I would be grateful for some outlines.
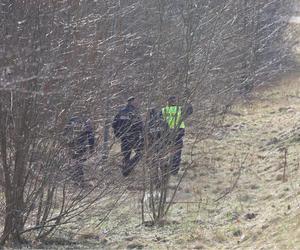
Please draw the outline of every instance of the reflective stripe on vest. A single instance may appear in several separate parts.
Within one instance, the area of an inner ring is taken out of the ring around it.
[[[185,128],[185,124],[184,123],[181,119],[182,119],[182,116],[181,107],[173,106],[168,106],[162,109],[163,120],[164,119],[167,123],[169,127],[170,128],[172,129],[177,128]],[[179,124],[180,122],[180,126]]]

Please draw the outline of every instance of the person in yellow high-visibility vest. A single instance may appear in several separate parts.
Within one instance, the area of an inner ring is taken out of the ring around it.
[[[185,134],[185,125],[184,120],[193,113],[193,109],[191,105],[185,105],[188,107],[184,108],[177,104],[177,100],[176,96],[170,96],[168,99],[168,105],[161,110],[163,120],[167,123],[168,127],[168,138],[171,145],[175,147],[175,152],[172,153],[171,160],[171,172],[174,176],[177,174],[180,168],[182,150],[183,146],[183,138]]]

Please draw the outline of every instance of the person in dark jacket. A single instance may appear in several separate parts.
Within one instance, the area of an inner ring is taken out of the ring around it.
[[[81,118],[77,116],[73,116],[69,121],[65,128],[64,135],[65,135],[71,158],[74,163],[71,170],[71,177],[74,182],[78,185],[82,187],[84,186],[84,177],[83,164],[87,159],[87,152],[93,153],[95,141],[93,129],[90,120],[85,121]]]
[[[139,113],[138,107],[138,103],[134,97],[130,97],[126,106],[120,110],[114,118],[112,125],[115,136],[120,139],[121,143],[121,151],[123,155],[122,172],[123,176],[128,176],[132,170],[134,168],[141,158],[144,144],[143,135],[143,128],[144,130],[143,122]],[[135,151],[135,155],[131,158],[132,151]]]
[[[166,134],[168,126],[164,120],[160,111],[155,108],[151,108],[148,113],[147,120],[147,127],[146,125],[147,131],[146,130],[147,139],[148,159],[151,166],[151,178],[157,187],[159,187],[164,176],[159,175],[159,169],[164,172],[162,161],[163,156],[167,152],[163,149],[166,149]]]

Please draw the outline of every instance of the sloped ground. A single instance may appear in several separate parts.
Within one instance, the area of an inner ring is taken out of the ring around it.
[[[300,171],[300,77],[293,77],[284,81],[281,85],[270,90],[259,89],[251,102],[236,106],[226,120],[223,132],[218,132],[214,138],[197,144],[192,156],[195,162],[180,189],[174,206],[164,227],[148,228],[140,225],[138,200],[133,200],[129,194],[123,207],[112,216],[107,224],[108,231],[115,225],[114,231],[104,233],[99,237],[99,243],[102,247],[113,248],[185,249],[299,249],[300,243]],[[190,160],[190,148],[192,143],[189,139],[186,143],[186,159],[182,165],[186,166]],[[200,157],[204,151],[206,157]]]
[[[211,245],[212,248],[223,249],[298,249],[300,245],[299,236],[299,192],[300,177],[299,172],[300,130],[299,121],[300,115],[299,78],[292,78],[287,80],[274,90],[259,91],[251,104],[241,105],[235,109],[241,116],[229,116],[226,123],[230,131],[221,140],[212,142],[218,146],[213,146],[218,157],[219,172],[214,178],[219,181],[224,180],[224,187],[230,187],[230,171],[239,178],[236,187],[222,204],[223,208],[215,219],[226,222],[226,215],[230,215],[233,220],[216,229],[221,231],[224,237],[223,244]],[[241,175],[236,169],[241,166]],[[216,187],[221,188],[216,181]],[[284,177],[284,169],[286,169],[286,174]],[[235,182],[233,177],[231,184]]]
[[[77,223],[68,228],[72,232],[76,231],[76,238],[70,237],[73,241],[56,244],[55,248],[66,248],[144,249],[300,249],[300,102],[300,75],[284,80],[279,86],[266,89],[258,89],[250,102],[240,104],[235,107],[226,119],[222,130],[215,134],[214,138],[200,142],[193,146],[194,141],[190,138],[186,138],[185,157],[182,164],[184,168],[190,165],[191,169],[183,181],[164,227],[146,227],[141,225],[140,204],[140,195],[138,190],[130,189],[122,199],[122,205],[116,209],[100,227],[95,227],[100,221],[91,221],[89,227],[81,228],[80,217]],[[171,187],[178,177],[173,177]],[[50,248],[55,246],[51,243]]]
[[[210,232],[214,231],[215,235],[221,242],[209,242],[209,247],[213,249],[299,249],[300,243],[299,236],[299,212],[300,176],[299,172],[300,162],[300,99],[299,92],[300,82],[298,77],[287,79],[279,86],[271,90],[259,90],[251,103],[240,105],[234,109],[236,115],[228,117],[226,121],[227,132],[217,136],[217,140],[211,141],[212,149],[212,156],[215,160],[217,174],[209,175],[205,182],[210,186],[207,192],[207,197],[220,196],[221,189],[230,191],[231,187],[236,183],[236,187],[216,206],[221,208],[213,219],[215,223],[223,223],[223,225],[217,226]]]

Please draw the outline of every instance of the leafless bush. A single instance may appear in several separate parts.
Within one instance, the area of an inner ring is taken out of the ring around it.
[[[147,106],[164,106],[161,96],[173,94],[179,96],[182,106],[186,106],[192,102],[196,111],[189,123],[192,127],[191,132],[194,136],[195,141],[207,138],[221,125],[224,117],[236,99],[246,97],[254,87],[276,79],[280,74],[288,69],[287,61],[290,57],[289,47],[290,41],[283,36],[286,28],[286,18],[289,13],[289,3],[283,4],[279,1],[220,1],[159,1],[155,2],[146,1],[142,9],[147,17],[144,22],[137,24],[147,31],[142,38],[141,46],[145,46],[143,62],[141,72],[148,72],[146,81],[141,81],[143,85],[150,86],[143,91]],[[149,185],[145,185],[151,197],[147,200],[154,222],[158,221],[164,217],[177,190],[170,194],[167,202],[166,193],[170,192],[168,185],[169,178],[162,167],[160,170],[161,178],[166,180],[166,189],[158,189],[158,194],[153,192],[153,169],[157,168],[153,162],[153,158],[160,162],[160,155],[153,156],[150,147],[148,154],[146,149],[146,156],[150,155],[150,161],[143,163],[149,174],[148,181]],[[190,164],[194,164],[191,159]]]
[[[3,172],[5,200],[6,204],[4,229],[1,241],[22,242],[24,233],[35,232],[35,238],[42,239],[53,233],[57,226],[68,223],[84,213],[101,219],[106,217],[124,193],[128,184],[141,185],[152,194],[150,206],[154,220],[159,221],[167,212],[176,191],[169,195],[168,155],[172,146],[158,153],[147,146],[135,180],[122,180],[117,170],[119,156],[113,149],[116,141],[111,138],[109,130],[112,116],[129,95],[136,94],[142,101],[142,111],[154,106],[161,107],[165,104],[165,97],[174,94],[178,96],[183,107],[193,102],[195,113],[189,123],[195,141],[206,138],[221,124],[224,116],[236,99],[244,96],[256,86],[274,78],[287,69],[285,63],[289,55],[289,43],[282,35],[286,27],[286,16],[289,10],[289,1],[272,0],[260,1],[178,0],[174,1],[164,0],[89,1],[85,0],[63,1],[34,0],[20,1],[3,0],[1,4],[1,71],[0,98],[1,168]],[[68,118],[75,113],[91,118],[98,135],[98,146],[96,152],[88,162],[93,185],[86,190],[73,190],[67,174],[68,156],[65,152],[62,132]],[[158,174],[162,184],[159,190],[159,199],[154,199],[154,176]],[[95,207],[102,207],[101,212],[95,212]]]

